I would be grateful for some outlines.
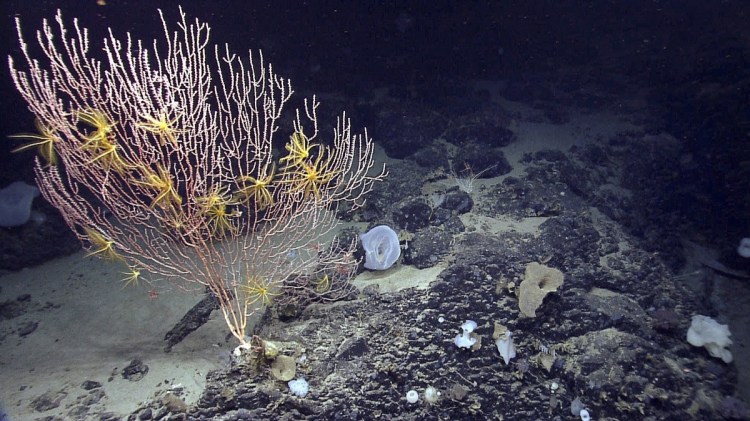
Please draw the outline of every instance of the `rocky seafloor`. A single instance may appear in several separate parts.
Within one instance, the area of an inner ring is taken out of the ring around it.
[[[208,376],[208,385],[197,405],[179,404],[179,391],[172,391],[132,415],[131,419],[318,419],[341,420],[394,419],[580,419],[576,412],[585,407],[594,419],[745,419],[745,405],[735,397],[738,369],[685,342],[692,314],[718,315],[705,294],[690,287],[681,274],[687,264],[682,251],[684,237],[677,228],[692,224],[691,215],[675,211],[684,189],[669,189],[677,177],[685,177],[691,169],[679,167],[679,143],[646,127],[626,130],[565,151],[544,148],[523,155],[520,172],[496,178],[512,170],[501,149],[513,140],[492,141],[493,128],[503,125],[502,113],[487,114],[479,110],[468,115],[476,141],[461,142],[456,150],[473,169],[491,167],[490,180],[469,193],[450,185],[451,175],[438,169],[445,161],[421,159],[446,145],[426,142],[416,153],[389,166],[389,179],[377,187],[364,210],[354,217],[373,225],[387,223],[408,236],[400,265],[443,268],[427,289],[412,288],[382,293],[375,284],[364,288],[349,299],[332,304],[314,304],[291,316],[272,307],[254,334],[282,345],[282,352],[297,359],[297,376],[307,379],[311,391],[303,398],[291,395],[285,382],[273,379],[269,363],[235,363]],[[523,279],[526,265],[536,261],[564,272],[564,285],[546,297],[533,318],[521,315],[516,287]],[[512,331],[518,355],[506,365],[492,340],[493,326],[497,321]],[[475,320],[481,345],[478,349],[460,349],[452,342],[464,320]],[[565,111],[539,111],[539,120],[551,124],[566,124]],[[715,273],[706,267],[690,274],[693,283],[710,286]],[[426,403],[421,393],[430,385],[441,393],[436,403]],[[442,182],[446,188],[424,195],[423,185]],[[421,394],[418,403],[408,403],[404,396],[412,388]],[[490,227],[497,219],[507,222],[503,230]],[[531,222],[533,229],[513,229]],[[509,118],[522,118],[508,111]]]

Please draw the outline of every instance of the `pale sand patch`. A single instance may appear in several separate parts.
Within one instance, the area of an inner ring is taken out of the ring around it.
[[[475,214],[470,212],[459,216],[466,228],[466,232],[470,232],[477,231],[489,235],[495,235],[503,233],[521,233],[537,235],[541,232],[539,228],[541,224],[548,220],[548,217],[531,217],[519,219],[511,217],[503,216],[496,218]]]
[[[439,265],[424,269],[418,269],[415,267],[398,264],[388,270],[382,271],[365,271],[356,277],[353,283],[360,290],[369,285],[378,285],[379,292],[384,293],[390,293],[410,288],[423,289],[427,289],[432,282],[436,280],[438,275],[448,266],[444,263],[437,264]]]
[[[156,392],[180,385],[185,391],[184,399],[189,403],[196,401],[203,389],[208,371],[217,368],[226,360],[231,344],[220,348],[215,344],[223,344],[227,330],[219,314],[214,314],[208,324],[190,335],[169,353],[164,352],[164,334],[201,298],[199,294],[176,290],[172,292],[163,284],[157,299],[149,299],[147,286],[122,288],[122,267],[118,264],[91,257],[81,253],[54,260],[42,265],[0,277],[0,301],[13,300],[23,294],[31,294],[31,308],[20,317],[0,321],[0,334],[7,335],[0,344],[0,370],[3,386],[0,392],[0,405],[14,420],[56,415],[64,416],[76,399],[88,393],[80,387],[85,380],[100,382],[106,395],[94,408],[123,415],[134,411],[140,403],[154,397]],[[36,413],[29,405],[31,400],[47,392],[67,394],[56,409]],[[150,368],[141,381],[130,381],[123,378],[120,371],[134,359],[139,359]],[[26,321],[38,321],[38,328],[27,337],[20,337],[16,331]],[[55,307],[42,308],[49,302]]]

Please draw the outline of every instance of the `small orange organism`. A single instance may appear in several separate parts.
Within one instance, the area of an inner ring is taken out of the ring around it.
[[[163,112],[159,113],[157,118],[143,113],[141,116],[145,121],[136,124],[136,126],[157,135],[161,145],[165,145],[165,140],[177,147],[176,131],[174,127],[178,120],[178,116],[171,120],[167,120],[167,114]]]
[[[272,303],[275,298],[282,294],[277,290],[277,286],[272,281],[260,276],[252,275],[246,279],[244,284],[239,287],[240,290],[243,294],[247,303],[252,304],[260,301],[262,305],[266,306]]]
[[[237,183],[242,185],[236,194],[238,201],[243,202],[254,199],[258,209],[264,209],[273,204],[274,200],[271,191],[271,186],[275,173],[275,165],[272,165],[270,172],[264,171],[264,175],[260,175],[256,178],[251,176],[242,176],[237,179]]]
[[[33,122],[38,132],[39,133],[22,133],[8,136],[11,138],[29,139],[34,142],[15,148],[12,152],[19,152],[34,147],[38,147],[38,154],[50,165],[57,165],[57,156],[54,144],[60,140],[60,138],[52,128],[37,118]]]
[[[133,183],[156,191],[157,195],[152,201],[150,207],[153,208],[157,206],[166,209],[174,207],[179,207],[182,203],[182,199],[174,186],[171,174],[162,164],[157,164],[157,172],[147,167],[141,165],[138,169],[142,174],[142,180],[132,180]]]

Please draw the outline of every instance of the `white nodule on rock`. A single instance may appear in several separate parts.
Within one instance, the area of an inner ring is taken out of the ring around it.
[[[299,379],[289,381],[288,384],[291,393],[296,396],[303,398],[308,394],[309,388],[308,382],[302,378],[297,378]]]
[[[426,388],[424,393],[425,401],[430,404],[433,404],[437,402],[440,396],[440,392],[434,387],[430,386]]]
[[[406,398],[407,402],[412,404],[418,402],[419,398],[418,392],[415,390],[409,390],[406,394]]]

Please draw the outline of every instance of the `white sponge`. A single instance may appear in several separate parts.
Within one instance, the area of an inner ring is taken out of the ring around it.
[[[512,331],[507,331],[503,334],[502,334],[497,338],[496,343],[497,348],[506,365],[508,365],[511,359],[516,358],[516,351],[515,346],[513,342],[512,335]]]
[[[297,378],[299,379],[289,381],[288,384],[291,393],[296,396],[303,398],[308,394],[309,388],[308,382],[303,378]]]
[[[729,338],[731,335],[727,325],[720,324],[713,319],[709,317],[701,315],[694,315],[692,321],[687,333],[687,340],[692,346],[705,347],[711,356],[722,359],[726,363],[730,363],[734,360],[731,352],[726,348],[733,343]]]
[[[11,227],[23,225],[29,220],[31,212],[31,206],[33,199],[39,195],[39,190],[34,186],[29,185],[23,182],[17,181],[0,190],[0,226],[7,227]]]
[[[750,258],[750,238],[742,238],[737,248],[737,253],[742,257],[746,258]]]
[[[477,328],[477,323],[471,320],[467,320],[461,326],[462,332],[464,333],[457,335],[454,339],[454,344],[460,348],[471,348],[477,341],[476,337],[471,335],[473,331]]]
[[[385,270],[390,268],[400,256],[400,246],[398,236],[394,230],[384,225],[380,225],[373,228],[366,233],[359,236],[365,251],[365,260],[364,267],[373,270]]]

